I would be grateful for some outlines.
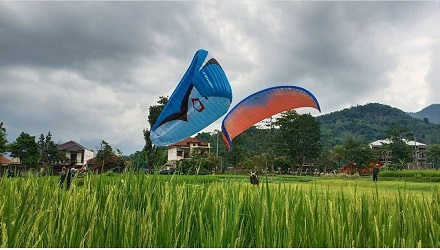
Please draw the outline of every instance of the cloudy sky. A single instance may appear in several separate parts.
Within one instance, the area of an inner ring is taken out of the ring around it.
[[[149,106],[155,105],[160,96],[170,95],[198,49],[206,49],[220,62],[230,81],[233,92],[233,106],[248,95],[265,88],[278,85],[295,85],[308,89],[316,96],[324,114],[366,103],[378,102],[409,112],[416,112],[431,104],[440,102],[440,1],[424,2],[288,2],[203,1],[149,2],[0,2],[0,118],[7,130],[9,142],[13,142],[22,131],[38,137],[50,131],[56,143],[74,140],[94,151],[103,139],[127,155],[142,149],[144,143],[142,130],[149,127],[147,120]],[[204,131],[210,132],[220,128],[221,118]]]

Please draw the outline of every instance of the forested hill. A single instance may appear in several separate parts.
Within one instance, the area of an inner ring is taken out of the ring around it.
[[[412,117],[424,120],[424,119],[428,119],[429,122],[433,123],[440,124],[440,104],[433,104],[425,108],[418,112],[412,113],[407,113]]]
[[[426,120],[414,118],[403,111],[389,106],[376,103],[371,103],[361,106],[356,106],[317,117],[317,121],[321,124],[322,141],[330,146],[334,146],[342,143],[345,138],[356,136],[358,138],[362,138],[370,141],[374,141],[380,139],[384,139],[384,131],[390,127],[392,122],[408,128],[415,136],[417,141],[428,144],[440,143],[440,124],[433,124]]]

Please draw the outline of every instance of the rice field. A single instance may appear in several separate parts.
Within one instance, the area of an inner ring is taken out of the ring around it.
[[[288,180],[260,177],[260,187],[250,185],[247,177],[199,176],[165,176],[134,174],[128,174],[109,176],[101,175],[75,179],[69,191],[59,189],[57,177],[0,178],[0,246],[4,248],[31,247],[36,248],[119,247],[206,248],[229,247],[276,248],[293,247],[334,248],[351,247],[362,248],[371,247],[428,248],[440,246],[440,183],[420,183],[389,181],[374,183],[369,178],[347,179],[316,178],[303,181],[293,178]]]

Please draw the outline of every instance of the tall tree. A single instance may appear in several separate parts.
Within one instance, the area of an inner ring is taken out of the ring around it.
[[[303,163],[319,157],[322,147],[320,143],[320,126],[313,116],[309,114],[299,115],[295,110],[292,110],[281,113],[281,117],[276,120],[276,125],[280,126],[280,136],[279,140],[285,144],[286,148],[287,154],[293,161],[299,165],[301,175],[303,168]]]
[[[6,128],[3,127],[3,122],[0,122],[0,155],[1,155],[7,151],[7,149]]]
[[[320,170],[326,173],[330,170],[332,170],[338,168],[338,163],[337,156],[334,150],[330,148],[328,147],[330,146],[324,146],[319,157],[319,160]]]
[[[17,138],[14,142],[9,145],[9,151],[11,152],[11,156],[14,157],[19,157],[21,161],[22,164],[26,167],[31,167],[35,166],[38,160],[39,156],[38,145],[35,140],[35,136],[31,136],[27,133],[22,132]]]
[[[122,156],[122,152],[118,150],[119,156],[114,153],[112,147],[104,140],[102,140],[101,143],[100,149],[98,149],[98,152],[96,157],[97,161],[102,163],[101,165],[101,169],[102,171],[115,169],[118,170],[122,170],[124,167],[124,161]]]
[[[269,117],[263,121],[264,125],[267,129],[263,130],[260,130],[265,132],[266,136],[263,136],[263,141],[257,144],[264,146],[264,151],[267,152],[267,158],[271,173],[275,172],[275,158],[276,156],[280,156],[284,154],[284,152],[283,152],[285,148],[283,143],[281,143],[277,140],[278,136],[279,130],[275,128],[276,124],[276,120],[272,117]]]
[[[199,132],[195,137],[205,142],[210,143],[211,147],[211,152],[216,152],[215,147],[217,145],[213,145],[213,135],[210,134],[212,133],[204,132]],[[213,149],[214,147],[214,151]]]
[[[430,146],[427,152],[427,157],[428,161],[433,162],[435,168],[438,170],[440,163],[440,144],[434,144]]]
[[[149,110],[148,121],[150,125],[150,128],[152,128],[157,120],[160,114],[167,103],[168,101],[168,97],[160,96],[158,102],[157,100],[157,105],[153,105],[149,107]]]
[[[98,161],[101,161],[105,159],[110,157],[110,156],[114,155],[113,149],[112,149],[111,145],[110,145],[104,140],[101,141],[101,146],[99,150],[98,151],[97,156],[96,156]]]
[[[343,150],[342,155],[344,160],[346,164],[356,164],[360,168],[368,167],[370,162],[375,160],[376,156],[373,150],[369,146],[367,141],[361,139],[357,139],[350,137],[345,140],[343,146],[342,144]]]
[[[150,129],[144,129],[143,132],[145,142],[145,146],[144,146],[142,155],[144,155],[147,166],[149,172],[152,171],[153,167],[158,164],[158,155],[162,155],[162,152],[159,152],[157,148],[153,145],[150,139],[151,128],[153,127],[159,116],[168,101],[168,97],[160,96],[158,102],[157,100],[157,105],[153,105],[149,107],[149,111],[148,120],[150,127]],[[160,151],[164,150],[159,150]]]
[[[391,142],[387,145],[383,145],[390,150],[392,155],[391,158],[392,163],[402,169],[407,163],[411,161],[412,157],[411,152],[412,154],[412,148],[407,145],[406,141],[414,136],[413,135],[408,128],[401,126],[397,124],[393,124],[385,131],[385,135]]]
[[[332,155],[334,159],[337,163],[339,169],[341,169],[342,165],[341,165],[343,158],[344,147],[341,145],[337,145],[335,146],[334,146],[332,151]]]
[[[38,142],[39,154],[39,162],[41,162],[42,163],[44,167],[53,167],[54,164],[60,160],[62,160],[64,155],[58,150],[57,146],[52,140],[52,136],[50,132],[47,132],[49,133],[45,136],[41,134]]]
[[[226,163],[233,167],[241,167],[241,163],[248,157],[246,147],[244,143],[247,137],[249,136],[248,131],[246,131],[234,138],[233,147],[231,150],[228,150],[224,152],[222,156]],[[224,173],[224,170],[222,166],[222,173]]]

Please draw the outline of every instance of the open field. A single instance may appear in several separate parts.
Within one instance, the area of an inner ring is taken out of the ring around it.
[[[251,186],[247,176],[170,176],[125,174],[112,176],[100,175],[76,179],[69,191],[58,189],[58,178],[52,177],[0,178],[0,227],[1,247],[436,247],[440,246],[440,183],[403,182],[390,180],[373,183],[370,177],[346,178],[292,177],[286,176],[270,177],[260,176],[260,186]]]

